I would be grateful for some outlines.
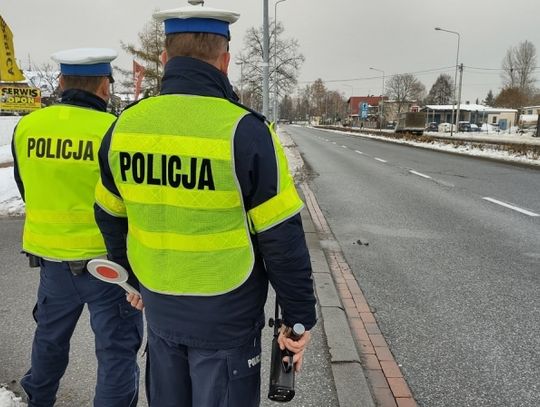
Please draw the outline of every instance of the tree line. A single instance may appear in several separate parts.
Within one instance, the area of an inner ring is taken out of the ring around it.
[[[336,122],[347,116],[347,100],[343,94],[337,91],[328,89],[321,78],[310,84],[297,88],[300,70],[305,58],[300,52],[300,47],[297,39],[285,37],[285,27],[279,22],[272,22],[269,43],[270,65],[270,107],[276,99],[279,103],[279,117],[290,120],[307,120],[311,117],[316,116],[330,122]],[[491,106],[517,108],[527,105],[540,104],[540,93],[536,86],[537,54],[535,46],[528,40],[508,49],[501,63],[502,88],[496,95],[490,90],[481,103]],[[411,73],[391,75],[385,83],[385,97],[396,102],[398,112],[402,110],[405,104],[411,102],[422,104],[452,104],[456,98],[454,94],[455,84],[451,76],[444,73],[438,76],[428,93],[424,84]],[[232,61],[240,67],[241,73],[235,89],[244,104],[258,111],[262,111],[262,78],[263,32],[262,27],[251,27],[244,36],[242,52]],[[121,43],[121,48],[146,68],[142,89],[143,97],[151,96],[159,93],[163,68],[160,58],[165,36],[162,25],[153,19],[146,24],[138,34],[138,44]],[[115,66],[116,76],[115,95],[132,94],[134,88],[132,71]],[[50,87],[49,93],[58,97],[56,77],[57,73],[49,63],[38,69],[41,87]],[[112,100],[113,107],[120,104],[120,99],[117,95]],[[297,96],[291,96],[296,91]]]

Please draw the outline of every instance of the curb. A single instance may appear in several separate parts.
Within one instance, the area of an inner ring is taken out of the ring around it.
[[[341,303],[324,254],[320,244],[318,235],[307,208],[301,214],[312,264],[314,284],[319,307],[321,314],[320,318],[327,341],[331,358],[330,362],[339,405],[345,407],[355,406],[364,407],[376,407],[372,396],[364,373],[361,365],[361,361],[350,329],[347,321],[347,317]]]
[[[311,257],[315,289],[321,311],[321,318],[329,349],[331,367],[340,407],[356,406],[361,407],[418,407],[399,367],[394,358],[358,283],[328,225],[313,193],[307,183],[303,182],[300,186],[306,202],[306,209],[301,212],[307,242]]]

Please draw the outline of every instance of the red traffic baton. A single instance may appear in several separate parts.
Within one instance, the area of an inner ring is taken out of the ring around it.
[[[125,268],[114,262],[103,259],[94,259],[88,262],[87,267],[88,271],[95,277],[102,281],[119,285],[127,292],[140,296],[139,290],[137,290],[127,282],[129,275]]]

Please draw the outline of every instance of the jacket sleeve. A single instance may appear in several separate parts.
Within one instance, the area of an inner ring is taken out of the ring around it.
[[[23,182],[21,177],[20,174],[17,157],[15,145],[15,139],[16,135],[17,127],[15,127],[11,144],[11,150],[14,162],[14,178],[20,194],[23,201],[25,201],[25,191]]]
[[[251,114],[242,119],[238,126],[235,136],[235,168],[242,191],[245,207],[255,232],[255,239],[266,266],[269,280],[276,292],[278,301],[283,311],[283,317],[286,324],[291,326],[298,322],[303,323],[306,329],[311,329],[316,323],[315,299],[310,258],[299,213],[303,205],[297,194],[284,157],[283,150],[277,138],[261,120]]]
[[[96,201],[94,205],[95,220],[103,236],[107,250],[109,259],[121,265],[129,271],[131,276],[130,282],[133,282],[133,278],[127,257],[126,240],[127,236],[128,226],[125,207],[117,187],[116,188],[108,160],[108,154],[110,146],[113,124],[102,141],[98,155],[100,170],[100,179],[96,187]]]

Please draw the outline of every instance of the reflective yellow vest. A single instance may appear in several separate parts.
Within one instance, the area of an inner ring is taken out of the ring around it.
[[[246,214],[234,164],[234,136],[238,122],[250,112],[223,99],[209,97],[178,95],[164,95],[143,100],[123,113],[114,127],[109,154],[109,164],[121,197],[113,195],[99,183],[96,189],[96,202],[105,210],[114,216],[127,216],[129,227],[127,244],[129,261],[136,276],[144,286],[155,292],[177,295],[219,295],[233,290],[246,281],[252,271],[254,256],[250,234],[266,230],[299,212],[303,206],[288,170],[284,151],[272,131],[279,171],[278,195]]]
[[[76,260],[89,259],[106,254],[106,250],[103,239],[95,222],[93,208],[95,187],[99,178],[98,152],[102,138],[115,119],[113,115],[91,109],[67,105],[55,105],[35,112],[23,118],[17,126],[14,138],[15,152],[20,174],[25,190],[26,217],[23,235],[23,248],[26,252],[50,259],[61,260]]]

